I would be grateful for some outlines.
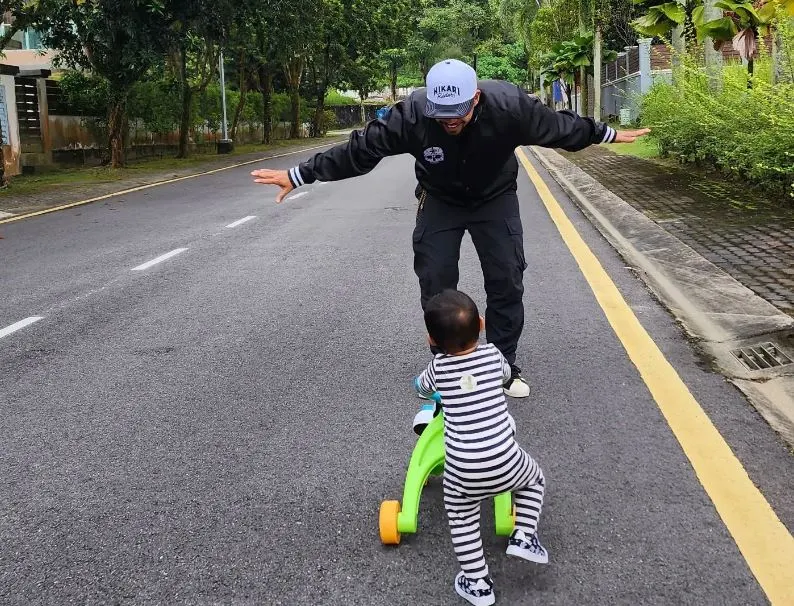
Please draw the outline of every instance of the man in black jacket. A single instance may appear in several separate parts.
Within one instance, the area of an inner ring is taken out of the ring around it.
[[[385,117],[371,122],[362,130],[353,132],[348,142],[321,153],[287,171],[261,169],[252,172],[256,182],[280,186],[277,203],[295,188],[318,180],[331,181],[367,174],[386,156],[408,153],[416,158],[418,213],[413,237],[414,267],[420,283],[422,308],[431,297],[445,288],[457,288],[460,246],[464,231],[469,230],[482,266],[486,296],[486,339],[499,349],[513,368],[512,378],[503,386],[507,396],[528,397],[529,388],[515,363],[517,344],[524,325],[523,274],[526,266],[517,192],[518,163],[513,150],[520,145],[534,145],[578,151],[592,144],[633,141],[649,130],[619,132],[604,124],[568,111],[554,112],[510,83],[499,81],[478,81],[473,68],[458,60],[445,60],[432,67],[427,76],[427,86],[394,105]],[[417,416],[414,427],[419,433],[433,416],[434,406],[430,403]]]

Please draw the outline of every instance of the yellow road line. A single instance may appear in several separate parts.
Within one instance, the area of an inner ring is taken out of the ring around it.
[[[46,214],[107,199],[116,196],[124,195],[167,184],[194,178],[264,161],[287,156],[318,149],[336,144],[335,142],[322,145],[306,148],[294,151],[243,162],[203,172],[161,181],[123,190],[100,196],[25,214],[0,220],[0,225],[13,222],[32,217]]]
[[[698,478],[763,590],[773,605],[794,605],[794,538],[782,523],[682,380],[637,319],[615,285],[568,218],[521,148],[517,154],[561,235],[578,264],[613,329],[647,386],[690,462]]]

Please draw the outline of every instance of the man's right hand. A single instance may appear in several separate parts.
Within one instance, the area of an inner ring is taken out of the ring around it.
[[[253,180],[257,183],[278,185],[281,189],[276,198],[276,203],[281,203],[283,200],[294,188],[289,178],[288,171],[284,170],[261,169],[252,171],[251,175],[256,178]]]

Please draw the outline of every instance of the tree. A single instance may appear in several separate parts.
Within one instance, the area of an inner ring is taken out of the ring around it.
[[[340,82],[341,87],[357,91],[360,99],[361,121],[362,123],[366,121],[364,106],[364,101],[367,99],[371,92],[377,89],[379,85],[379,76],[381,69],[377,61],[368,57],[360,57],[355,60],[346,63]]]
[[[543,61],[544,65],[543,72],[546,80],[558,78],[565,83],[573,81],[575,85],[577,74],[581,74],[581,69],[587,74],[593,64],[593,51],[594,33],[589,33],[585,35],[576,35],[572,39],[561,42],[554,45],[551,52],[544,56]],[[604,51],[601,56],[602,62],[614,61],[618,54],[613,51]],[[600,65],[595,67],[600,70]]]
[[[197,94],[203,92],[216,75],[220,52],[220,44],[212,39],[198,35],[188,35],[180,41],[179,46],[173,50],[172,59],[176,65],[176,71],[181,88],[182,105],[180,127],[179,147],[177,157],[186,158],[189,154],[189,135],[192,124],[193,97]]]
[[[391,99],[393,103],[397,101],[397,78],[399,69],[403,64],[407,57],[407,53],[402,49],[392,48],[383,50],[380,55],[380,60],[387,70],[389,83],[391,94]]]
[[[517,37],[526,43],[529,41],[529,28],[537,13],[542,5],[541,0],[500,0],[498,8],[499,16],[505,25],[515,33]]]
[[[351,21],[351,10],[339,0],[319,0],[319,14],[314,16],[316,28],[314,37],[309,49],[308,66],[308,75],[315,101],[315,109],[311,131],[314,136],[320,136],[322,127],[325,97],[331,83],[336,81],[346,58],[347,42],[353,32]]]
[[[273,107],[272,99],[274,78],[283,68],[283,59],[291,41],[295,21],[299,22],[306,17],[314,2],[302,1],[293,1],[288,7],[275,2],[269,4],[270,10],[252,10],[248,13],[236,17],[244,23],[237,25],[240,35],[234,42],[239,51],[250,53],[251,71],[255,76],[251,84],[261,93],[262,103],[263,143],[268,144],[272,139]]]
[[[435,2],[431,0],[423,0],[422,5],[421,16],[409,29],[410,35],[404,47],[408,54],[408,58],[416,63],[424,79],[432,64],[442,58],[459,58],[469,60],[477,67],[478,46],[482,43],[492,37],[498,25],[498,16],[487,0],[452,0]],[[402,29],[406,30],[403,20]]]
[[[432,64],[440,57],[443,33],[443,23],[435,7],[425,7],[409,32],[409,36],[406,47],[410,59],[417,64],[424,80]]]
[[[547,4],[542,4],[530,24],[527,45],[529,51],[529,61],[532,66],[539,69],[545,67],[544,59],[552,49],[554,45],[573,36],[578,28],[578,5],[576,0],[553,0]]]
[[[770,32],[772,25],[775,20],[778,7],[784,8],[794,15],[794,0],[769,0],[757,5],[747,2],[735,2],[731,0],[719,0],[713,5],[723,11],[723,16],[700,24],[698,28],[698,39],[709,37],[714,40],[714,48],[719,51],[726,41],[732,41],[733,46],[743,60],[747,62],[748,72],[752,77],[754,60],[757,55],[757,42],[759,35],[766,35]],[[752,85],[752,80],[748,79],[748,87]]]
[[[127,123],[126,106],[130,90],[150,69],[161,61],[165,49],[162,43],[166,35],[162,12],[162,4],[156,0],[84,0],[69,2],[54,0],[37,0],[16,8],[14,14],[16,18],[41,32],[44,45],[61,50],[55,61],[70,67],[90,70],[108,83],[107,111],[108,141],[111,165],[118,168],[124,164],[124,131]]]
[[[479,47],[478,74],[480,78],[489,79],[502,79],[521,85],[528,83],[527,56],[523,42],[517,41],[510,43],[505,43],[495,38]]]
[[[193,96],[205,90],[217,73],[220,51],[228,38],[235,18],[240,14],[246,15],[252,7],[244,1],[240,2],[233,0],[165,0],[163,6],[163,20],[168,26],[167,37],[169,64],[176,74],[182,89],[182,117],[181,121],[178,157],[183,158],[189,154],[188,142],[192,121]]]
[[[300,108],[301,104],[300,89],[304,71],[317,30],[318,24],[315,18],[320,9],[320,0],[299,0],[289,5],[289,12],[284,11],[289,20],[283,32],[278,32],[278,39],[282,44],[277,48],[276,53],[285,77],[290,100],[291,114],[291,123],[290,138],[296,138],[300,137],[301,113]]]
[[[632,21],[632,26],[641,34],[651,37],[667,37],[673,29],[679,26],[683,26],[683,37],[686,45],[695,41],[695,26],[703,21],[703,0],[664,1],[656,0],[633,0],[634,4],[644,11],[644,15]]]

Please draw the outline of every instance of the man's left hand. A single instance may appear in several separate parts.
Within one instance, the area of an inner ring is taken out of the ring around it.
[[[650,133],[651,129],[647,128],[643,129],[627,131],[616,131],[616,137],[613,143],[632,143],[638,138]]]

